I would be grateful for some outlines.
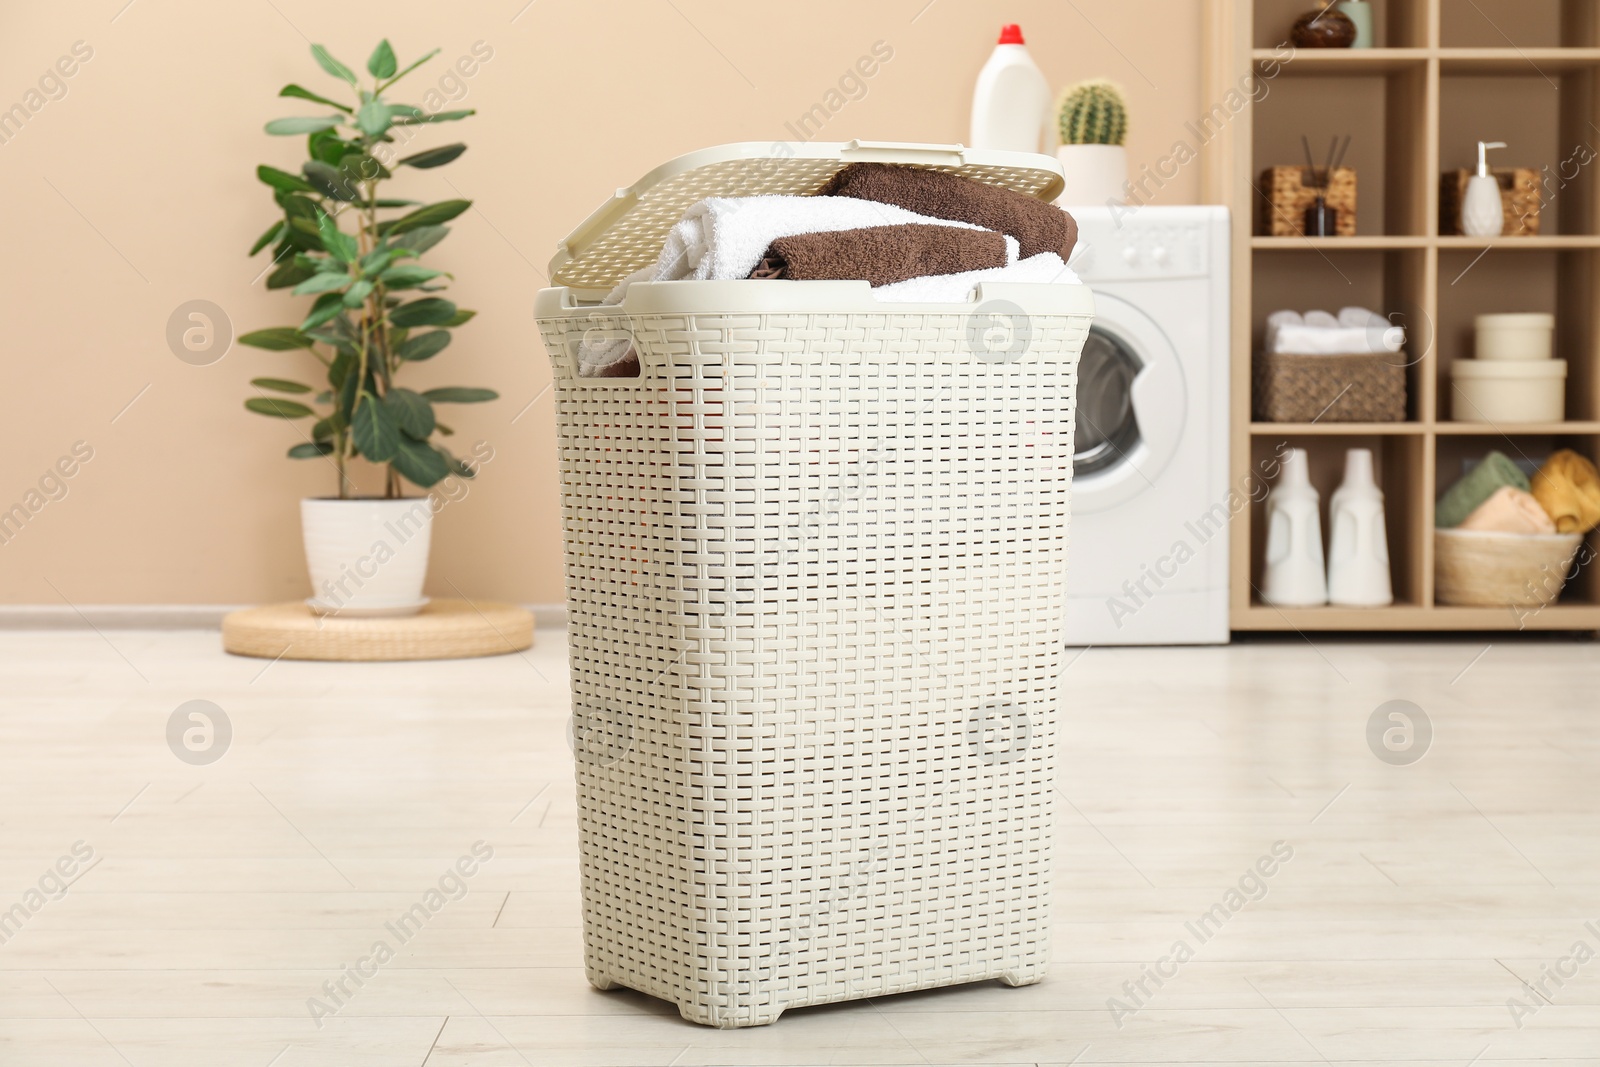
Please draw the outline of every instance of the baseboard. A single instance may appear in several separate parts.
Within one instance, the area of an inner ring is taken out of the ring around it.
[[[153,630],[219,630],[224,615],[250,605],[178,605],[156,604],[88,605],[45,604],[41,605],[0,605],[0,630],[69,630],[78,629]],[[543,629],[562,629],[568,624],[566,604],[524,604],[525,608],[534,614],[536,627]]]

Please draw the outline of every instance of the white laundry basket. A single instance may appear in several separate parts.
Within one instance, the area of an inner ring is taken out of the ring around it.
[[[990,285],[969,304],[883,304],[860,282],[735,281],[634,284],[620,306],[591,303],[624,275],[653,261],[668,227],[700,197],[813,192],[845,162],[865,160],[936,166],[1050,200],[1060,187],[1060,167],[1047,156],[857,143],[791,146],[798,154],[771,156],[768,145],[737,145],[695,154],[662,167],[603,207],[565,245],[537,302],[538,321],[554,367],[562,490],[587,977],[601,989],[622,985],[675,1002],[686,1019],[725,1028],[770,1023],[788,1008],[987,979],[1021,985],[1039,980],[1048,961],[1057,685],[1061,665],[1076,363],[1093,314],[1086,286]],[[637,379],[578,378],[575,349],[584,337],[630,336],[642,362]]]

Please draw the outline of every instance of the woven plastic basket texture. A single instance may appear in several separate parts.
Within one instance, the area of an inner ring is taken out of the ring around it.
[[[537,318],[554,367],[562,493],[587,976],[600,989],[620,985],[675,1002],[686,1019],[724,1028],[769,1023],[788,1008],[987,979],[1025,985],[1042,977],[1048,958],[1058,674],[1061,668],[1076,363],[1092,317],[1092,297],[1081,287],[1011,286],[980,293],[977,305],[875,305],[863,283],[683,282],[634,286],[624,307],[578,307],[564,288],[540,293]],[[597,330],[631,337],[642,361],[639,379],[577,378],[575,347]]]

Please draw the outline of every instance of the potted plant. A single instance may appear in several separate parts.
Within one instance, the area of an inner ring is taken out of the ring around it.
[[[326,389],[276,375],[252,380],[260,394],[244,401],[249,411],[294,423],[302,439],[288,449],[289,458],[324,461],[337,478],[336,496],[302,500],[301,517],[315,611],[356,615],[406,615],[421,609],[433,510],[428,497],[404,497],[405,482],[425,490],[452,474],[469,479],[474,471],[440,442],[452,429],[436,420],[435,404],[492,401],[494,390],[450,386],[417,392],[396,384],[405,364],[433,359],[451,343],[452,332],[475,315],[438,294],[452,275],[421,265],[420,258],[450,232],[444,224],[469,208],[471,201],[456,199],[427,205],[382,195],[380,189],[399,167],[426,169],[449,164],[467,149],[459,142],[398,155],[422,126],[465,119],[473,110],[427,112],[416,106],[388,103],[383,94],[438,52],[437,48],[401,70],[386,39],[368,58],[369,87],[318,44],[311,51],[320,68],[344,83],[351,100],[345,104],[290,83],[278,95],[317,102],[332,111],[325,115],[276,119],[265,126],[272,136],[306,136],[307,158],[295,173],[265,165],[256,168],[282,213],[249,250],[253,256],[270,247],[275,251],[266,286],[314,298],[308,314],[298,324],[254,331],[239,337],[241,343],[276,352],[308,351],[326,371]],[[356,458],[384,467],[382,497],[356,495],[350,466]]]
[[[1074,85],[1064,92],[1057,106],[1061,143],[1057,153],[1065,174],[1065,186],[1058,203],[1073,205],[1102,205],[1123,196],[1128,170],[1125,143],[1127,128],[1127,111],[1120,89],[1110,81],[1094,80]]]

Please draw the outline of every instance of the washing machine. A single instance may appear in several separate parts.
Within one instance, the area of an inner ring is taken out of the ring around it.
[[[1229,639],[1228,594],[1229,525],[1239,506],[1228,485],[1230,257],[1228,209],[1219,207],[1069,208],[1081,228],[1071,265],[1096,295],[1096,317],[1079,365],[1068,577],[1067,635],[1070,645],[1224,644]]]

